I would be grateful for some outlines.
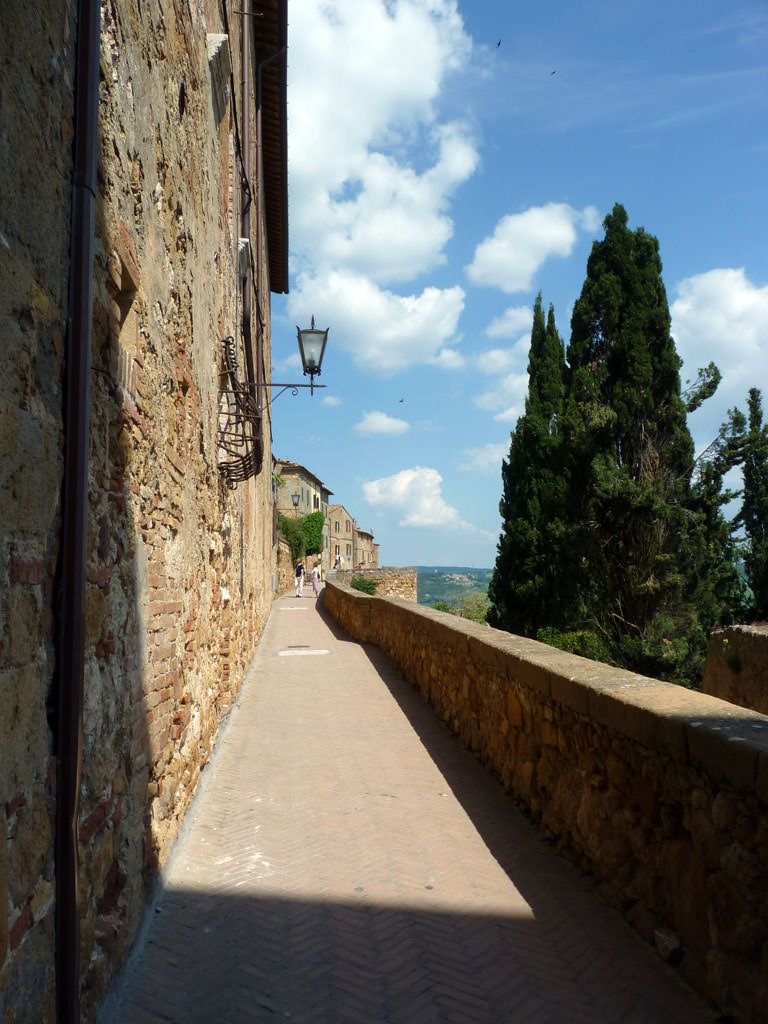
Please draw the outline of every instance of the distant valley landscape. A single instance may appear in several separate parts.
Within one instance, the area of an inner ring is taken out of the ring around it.
[[[434,605],[441,600],[455,606],[474,591],[486,595],[492,574],[492,568],[484,569],[454,566],[417,566],[418,578],[417,600],[419,604]]]

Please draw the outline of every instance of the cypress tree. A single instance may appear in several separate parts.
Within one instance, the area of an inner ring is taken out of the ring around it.
[[[554,312],[551,305],[545,322],[540,293],[535,302],[528,363],[529,385],[524,412],[511,435],[509,454],[502,467],[503,494],[499,505],[504,527],[497,546],[497,558],[489,590],[491,605],[487,618],[493,625],[512,632],[533,636],[538,626],[561,620],[561,608],[566,590],[561,564],[564,534],[564,509],[566,482],[560,455],[565,362],[563,343],[556,329]]]
[[[736,521],[737,525],[743,525],[746,537],[744,561],[747,580],[753,594],[751,612],[754,619],[768,619],[768,425],[763,424],[762,397],[759,389],[751,388],[748,397],[748,425],[743,448],[743,469],[744,483],[742,507]]]
[[[696,581],[688,566],[692,551],[701,547],[701,520],[691,508],[692,440],[686,424],[686,407],[680,393],[679,361],[670,332],[670,320],[657,239],[640,228],[630,231],[626,211],[618,203],[604,221],[605,238],[593,244],[582,291],[573,311],[568,351],[569,379],[563,454],[571,469],[568,489],[569,537],[580,604],[570,627],[593,627],[608,642],[617,662],[650,674],[666,676],[691,673],[706,639],[695,606]]]

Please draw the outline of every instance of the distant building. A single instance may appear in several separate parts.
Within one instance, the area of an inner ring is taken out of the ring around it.
[[[323,551],[321,555],[321,567],[325,569],[329,567],[329,547],[330,543],[329,524],[329,498],[333,493],[317,476],[301,464],[285,460],[276,460],[275,472],[280,482],[277,491],[277,511],[290,518],[299,518],[320,510],[325,519],[323,530]]]
[[[366,568],[378,568],[378,549],[379,545],[374,541],[373,531],[367,531],[355,526],[354,533],[353,560],[355,567]]]
[[[331,567],[349,568],[354,565],[354,550],[355,520],[342,504],[334,504],[329,506],[329,516],[330,556]]]

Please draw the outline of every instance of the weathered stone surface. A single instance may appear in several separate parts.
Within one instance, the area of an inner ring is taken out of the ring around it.
[[[710,636],[707,656],[702,684],[703,691],[745,708],[768,714],[768,623],[748,626],[742,625],[725,627],[713,631]]]
[[[348,585],[352,578],[358,576],[373,580],[378,584],[376,593],[381,596],[399,598],[411,602],[417,602],[417,578],[418,574],[416,568],[367,568],[358,570],[331,570],[328,574],[328,578]]]
[[[265,466],[259,475],[229,491],[221,480],[218,442],[222,337],[240,337],[242,298],[234,254],[241,229],[232,111],[217,122],[212,102],[205,32],[222,30],[220,5],[206,0],[199,6],[152,0],[138,9],[101,4],[98,183],[96,209],[87,526],[82,787],[78,825],[81,863],[83,1021],[92,1021],[99,999],[135,934],[151,877],[170,850],[225,715],[235,699],[271,606],[273,564],[270,429],[264,421]],[[0,1022],[46,1024],[53,1020],[52,898],[55,767],[47,707],[55,724],[55,604],[63,473],[63,369],[67,358],[77,5],[41,0],[33,15],[20,3],[3,10],[6,59],[0,63],[0,89],[10,134],[0,150],[2,229],[0,244],[0,331],[4,361],[0,389],[0,799],[7,828],[0,845]],[[258,304],[266,323],[257,362],[270,379],[270,336],[266,231],[256,231],[256,205],[251,228],[262,240]],[[231,29],[236,76],[241,18]],[[238,110],[240,128],[254,119],[254,109]]]

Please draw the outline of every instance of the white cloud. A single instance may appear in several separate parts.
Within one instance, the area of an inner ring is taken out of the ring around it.
[[[445,502],[441,492],[442,478],[438,471],[432,468],[417,466],[391,476],[363,483],[364,498],[369,504],[390,509],[402,514],[398,526],[433,527],[448,527],[453,528],[470,526],[462,521],[457,510]]]
[[[551,203],[544,206],[531,208],[519,214],[505,216],[497,224],[493,234],[478,245],[472,263],[465,268],[468,276],[475,284],[498,287],[506,294],[531,290],[534,274],[550,256],[567,257],[572,252],[577,240],[577,229],[589,232],[595,231],[599,223],[599,215],[593,206],[579,211],[564,203]]]
[[[368,154],[354,181],[356,192],[353,198],[330,198],[327,218],[318,217],[316,210],[307,210],[308,222],[297,226],[304,236],[312,236],[313,259],[319,264],[342,268],[353,268],[381,284],[406,281],[446,261],[442,251],[453,233],[453,222],[445,213],[448,198],[456,186],[472,174],[477,162],[477,154],[469,141],[461,136],[459,125],[449,125],[433,131],[438,153],[435,164],[420,175],[411,166],[404,166],[391,156],[373,152]]]
[[[677,297],[671,305],[672,329],[678,352],[684,363],[682,379],[694,379],[697,369],[714,361],[722,373],[722,381],[714,398],[706,402],[690,419],[697,449],[701,449],[714,438],[728,408],[737,406],[745,411],[748,388],[755,386],[765,389],[768,378],[768,286],[759,287],[749,280],[743,268],[719,268],[685,279],[676,286]]]
[[[528,388],[528,376],[526,371],[522,373],[508,373],[502,376],[495,382],[493,387],[478,395],[474,401],[479,408],[495,413],[494,420],[501,422],[507,422],[515,420],[524,412],[525,400]]]
[[[711,360],[717,363],[726,382],[745,384],[753,383],[756,367],[768,365],[768,286],[760,288],[748,281],[744,268],[735,269],[721,268],[685,279],[677,287],[677,297],[670,307],[673,333],[679,353],[688,367],[705,365]]]
[[[489,375],[505,374],[521,364],[521,358],[515,348],[496,348],[480,353],[476,359],[476,366],[479,371]]]
[[[433,361],[435,365],[447,370],[455,370],[463,368],[465,361],[462,354],[454,348],[444,348],[438,352]]]
[[[528,337],[532,328],[533,314],[532,309],[526,305],[522,307],[509,307],[499,316],[495,318],[486,329],[485,333],[490,337],[499,338],[507,338],[518,337],[521,331],[528,331]]]
[[[466,461],[460,464],[457,468],[463,471],[474,471],[490,475],[500,475],[502,461],[509,452],[509,443],[488,443],[483,446],[463,450],[462,455],[466,457]]]
[[[326,396],[322,398],[322,403],[327,406],[333,407],[337,407],[343,404],[341,399],[336,396]]]
[[[418,295],[402,296],[380,288],[368,277],[350,272],[332,271],[320,276],[300,278],[289,299],[289,310],[299,316],[303,310],[313,309],[318,323],[333,323],[328,344],[338,345],[349,354],[360,370],[389,375],[417,364],[446,361],[441,352],[455,333],[459,317],[464,307],[464,290],[457,286],[446,289],[427,287]]]
[[[289,171],[291,183],[292,242],[296,267],[323,272],[333,269],[365,274],[380,285],[405,281],[445,261],[442,251],[454,228],[446,209],[454,190],[474,172],[479,157],[468,125],[438,122],[435,106],[447,76],[465,64],[472,46],[454,0],[400,0],[396,5],[382,0],[292,0],[289,78]],[[317,68],[330,62],[334,70],[318,83]]]
[[[410,425],[405,421],[400,419],[391,417],[380,411],[365,412],[361,421],[356,424],[354,429],[359,433],[364,435],[373,434],[398,435],[405,433],[410,429]]]

